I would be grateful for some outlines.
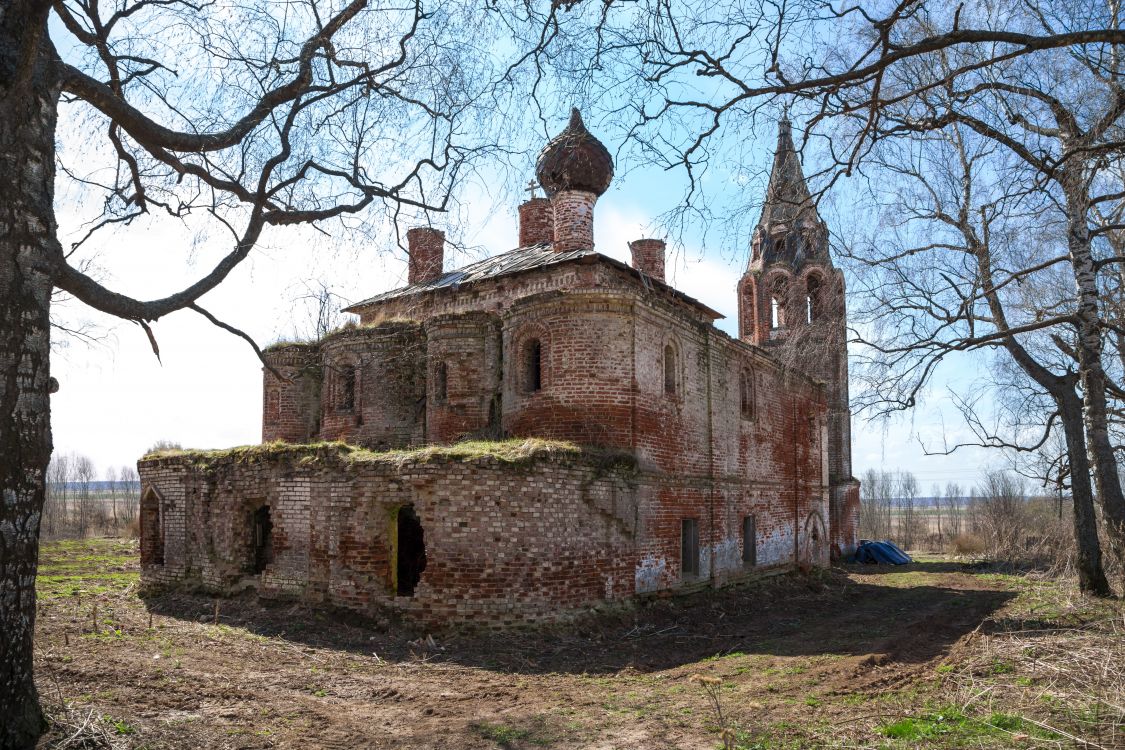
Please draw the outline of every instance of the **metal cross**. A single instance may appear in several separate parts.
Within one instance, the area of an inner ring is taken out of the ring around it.
[[[529,183],[525,187],[525,191],[530,192],[530,197],[533,201],[536,197],[536,191],[539,187],[537,181],[533,180],[529,180]]]

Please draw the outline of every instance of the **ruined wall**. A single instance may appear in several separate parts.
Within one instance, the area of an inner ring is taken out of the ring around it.
[[[164,552],[160,562],[146,556],[141,572],[146,583],[199,586],[222,593],[253,587],[265,598],[290,598],[342,607],[373,615],[390,609],[427,624],[463,622],[500,626],[558,619],[599,602],[623,600],[637,594],[720,583],[793,561],[793,533],[808,534],[783,513],[774,519],[775,506],[767,485],[725,484],[714,489],[637,471],[630,459],[559,448],[509,461],[492,455],[459,455],[426,449],[409,455],[372,453],[338,446],[280,448],[276,445],[209,453],[161,454],[139,462],[144,495],[159,503],[161,526],[142,521],[142,549],[153,547],[157,533]],[[424,534],[426,565],[410,595],[401,595],[398,586],[402,561],[397,518],[408,507],[416,514]],[[699,575],[681,573],[681,524],[684,517],[699,518]],[[744,516],[758,517],[756,566],[744,562],[740,544]],[[269,518],[269,555],[262,555],[256,536],[260,518]]]
[[[633,405],[632,328],[633,301],[624,295],[584,291],[563,295],[547,293],[528,297],[513,305],[504,318],[504,348],[508,365],[503,387],[505,433],[515,436],[539,436],[631,451],[633,442],[631,410]],[[540,377],[538,384],[530,383],[536,350]]]
[[[324,379],[321,397],[321,423],[319,438],[323,440],[340,440],[377,449],[405,447],[425,443],[426,345],[423,328],[418,323],[389,321],[372,328],[344,330],[331,335],[320,346]]]
[[[503,367],[500,319],[494,315],[482,312],[440,316],[426,320],[427,395],[426,404],[426,440],[431,443],[450,443],[466,437],[498,437],[501,431],[500,418],[501,411],[500,386]]]
[[[263,368],[263,405],[262,442],[277,440],[292,442],[305,442],[314,438],[319,432],[321,373],[318,348],[314,345],[293,343],[271,347],[264,352],[266,360],[283,378],[278,377],[267,368]]]

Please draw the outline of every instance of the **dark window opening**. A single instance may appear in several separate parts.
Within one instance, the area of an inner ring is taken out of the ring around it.
[[[753,372],[745,371],[741,373],[740,382],[740,408],[742,419],[753,420],[756,414],[755,389],[754,384],[754,376]]]
[[[821,283],[819,278],[815,276],[809,276],[807,283],[807,321],[811,323],[821,316]]]
[[[698,519],[682,519],[681,524],[681,571],[684,576],[699,576],[699,546]]]
[[[666,394],[673,395],[677,392],[677,368],[676,353],[674,347],[670,344],[665,346],[664,351],[664,390]]]
[[[434,377],[434,399],[437,404],[443,404],[447,402],[448,388],[448,370],[446,362],[439,362],[435,368]]]
[[[353,410],[355,406],[356,390],[356,367],[349,365],[340,368],[340,375],[337,407],[342,410]]]
[[[540,339],[532,339],[525,346],[524,377],[524,390],[529,393],[541,390],[542,386],[542,347]]]
[[[141,503],[140,523],[141,529],[141,565],[145,567],[154,565],[163,566],[165,561],[164,552],[164,537],[159,496],[150,489],[144,496]]]
[[[756,534],[756,524],[754,516],[746,516],[743,520],[743,525],[742,532],[743,540],[742,561],[746,567],[752,567],[757,565],[756,546],[757,537]]]
[[[269,506],[263,506],[254,512],[253,517],[254,574],[261,574],[273,560],[272,535],[272,525]]]
[[[427,562],[424,540],[424,532],[413,506],[403,506],[397,514],[396,592],[401,596],[413,596],[417,585],[426,566]]]

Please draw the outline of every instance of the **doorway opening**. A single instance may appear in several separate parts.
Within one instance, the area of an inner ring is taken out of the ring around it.
[[[140,513],[141,545],[141,563],[143,567],[164,565],[164,537],[159,495],[152,488],[148,488],[142,497]]]
[[[743,540],[743,547],[742,560],[745,567],[755,567],[757,564],[757,538],[755,517],[751,515],[743,517],[743,528],[742,532]]]
[[[396,593],[400,596],[413,596],[417,585],[427,564],[423,529],[413,506],[408,504],[397,511]]]
[[[686,579],[698,577],[700,569],[699,552],[699,541],[698,520],[693,518],[681,519],[681,577]]]
[[[254,574],[261,574],[271,562],[273,557],[272,540],[272,522],[270,516],[270,509],[268,505],[264,505],[256,510],[253,515]]]

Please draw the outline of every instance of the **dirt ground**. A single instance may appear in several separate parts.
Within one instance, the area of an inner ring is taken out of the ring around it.
[[[499,634],[425,633],[290,605],[262,605],[254,597],[220,600],[195,595],[138,596],[136,544],[116,539],[46,544],[41,559],[36,667],[43,704],[58,723],[42,746],[61,746],[82,722],[95,722],[115,746],[134,748],[495,748],[686,749],[723,747],[750,748],[841,746],[1059,746],[1056,735],[1021,731],[1022,719],[988,719],[965,738],[940,711],[951,702],[951,673],[991,631],[1026,627],[1028,616],[1064,618],[1085,605],[1042,594],[1054,584],[1023,585],[1023,579],[936,558],[897,568],[850,566],[808,575],[786,575],[706,594],[650,601],[627,611],[594,614],[571,626]],[[906,731],[898,735],[895,722],[908,717],[930,717]]]

